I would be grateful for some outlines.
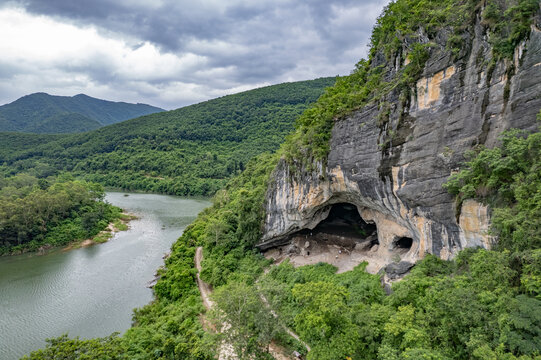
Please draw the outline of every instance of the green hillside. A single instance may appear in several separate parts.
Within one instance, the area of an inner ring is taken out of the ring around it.
[[[62,96],[54,96],[44,93],[35,93],[21,98],[9,104],[0,106],[0,131],[11,131],[35,133],[72,133],[88,131],[104,126],[144,115],[163,111],[163,109],[143,104],[132,104],[121,102],[113,102],[94,98],[81,94],[72,97]]]
[[[55,134],[34,134],[28,133],[6,132],[0,132],[0,163],[4,161],[11,154],[39,146],[62,138],[65,135]]]
[[[231,176],[243,170],[247,162],[256,155],[266,151],[274,151],[293,128],[295,118],[323,93],[324,88],[334,84],[336,78],[323,78],[314,80],[281,84],[227,96],[171,111],[153,114],[105,127],[92,132],[69,135],[59,139],[47,138],[44,144],[37,146],[33,137],[18,137],[20,142],[25,141],[28,146],[20,144],[11,149],[14,133],[0,133],[0,171],[7,175],[23,172],[28,172],[36,176],[47,176],[56,171],[68,171],[87,180],[95,181],[107,186],[180,195],[210,195],[223,186]]]
[[[99,122],[88,117],[77,113],[60,113],[47,118],[42,122],[31,125],[26,128],[26,131],[30,133],[45,134],[52,134],[75,133],[89,131],[97,129],[103,126]]]

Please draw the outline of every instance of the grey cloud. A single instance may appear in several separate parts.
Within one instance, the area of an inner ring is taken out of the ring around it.
[[[230,5],[222,12],[218,7],[204,6],[205,2],[166,0],[163,5],[154,9],[149,9],[144,6],[111,0],[76,1],[70,0],[15,0],[10,3],[20,3],[31,13],[60,17],[86,24],[93,24],[114,31],[136,36],[160,45],[166,50],[173,51],[183,50],[185,41],[193,38],[210,40],[217,39],[227,39],[240,33],[248,39],[259,35],[271,40],[275,39],[275,34],[285,31],[292,26],[301,24],[310,26],[325,38],[333,39],[333,29],[328,26],[333,14],[332,7],[350,8],[362,6],[376,8],[378,13],[386,1],[380,0],[357,1],[353,0],[321,0],[285,2],[272,2],[256,1]],[[369,31],[373,24],[364,22],[359,18],[359,27]],[[275,30],[261,34],[257,31],[267,26]],[[283,18],[277,18],[277,9]]]
[[[113,0],[74,1],[70,0],[14,0],[9,3],[23,6],[31,13],[61,18],[77,23],[96,25],[105,29],[129,35],[133,35],[145,40],[158,44],[165,50],[174,51],[180,50],[184,41],[193,37],[208,39],[216,38],[228,32],[227,23],[229,19],[222,18],[220,13],[205,12],[194,6],[194,2],[182,2],[171,0],[165,1],[166,4],[155,9],[149,9],[144,6],[123,3]]]
[[[105,32],[131,40],[133,50],[145,42],[157,45],[164,52],[169,52],[179,55],[191,53],[207,58],[206,67],[200,70],[181,74],[182,78],[163,80],[162,87],[166,88],[168,82],[178,81],[188,84],[197,84],[210,93],[244,85],[280,82],[295,76],[295,71],[315,77],[347,74],[365,53],[352,54],[353,49],[365,48],[376,17],[388,0],[325,0],[289,1],[285,0],[231,1],[191,1],[163,0],[158,7],[153,2],[118,0],[75,1],[71,0],[13,0],[5,4],[23,7],[30,13],[48,16],[80,26],[92,25]],[[66,67],[65,71],[84,72],[98,83],[110,86],[123,86],[108,63],[96,62],[86,69],[82,66]],[[346,11],[358,11],[359,17],[354,19],[336,20],[335,9]],[[233,69],[216,78],[206,75],[219,68]],[[312,73],[306,69],[299,69],[300,64],[305,64],[311,69],[324,69],[323,73]],[[171,106],[158,100],[154,103],[158,106]],[[160,79],[154,79],[151,85],[160,86]]]

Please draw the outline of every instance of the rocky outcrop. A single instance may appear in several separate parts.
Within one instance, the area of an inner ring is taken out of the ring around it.
[[[382,102],[370,104],[335,122],[330,143],[330,151],[326,161],[315,164],[310,171],[292,170],[285,160],[281,161],[274,172],[267,196],[262,238],[257,247],[264,250],[288,243],[295,233],[303,229],[312,229],[327,216],[331,205],[337,203],[355,204],[364,222],[376,224],[379,242],[378,255],[388,263],[399,260],[413,262],[429,253],[448,259],[464,248],[475,246],[490,247],[493,241],[488,232],[490,218],[488,208],[472,200],[464,202],[461,209],[457,209],[453,198],[442,187],[451,173],[463,163],[465,151],[481,144],[490,147],[498,144],[498,136],[508,128],[536,130],[536,115],[541,108],[541,32],[538,26],[532,26],[531,37],[516,49],[514,61],[497,61],[495,67],[489,66],[492,52],[484,29],[478,22],[460,60],[455,60],[446,52],[443,38],[438,49],[432,51],[423,74],[408,102],[398,98],[400,94],[392,92],[384,99],[388,119],[382,123]],[[396,241],[404,236],[413,239],[412,245],[405,254],[402,248],[397,255]],[[389,73],[397,72],[387,64]]]
[[[402,261],[398,263],[391,263],[385,267],[385,274],[390,280],[394,280],[399,278],[403,276],[404,274],[408,273],[411,268],[412,268],[414,264],[408,262]]]

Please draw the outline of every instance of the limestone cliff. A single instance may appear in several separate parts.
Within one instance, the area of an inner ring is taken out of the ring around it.
[[[466,247],[490,247],[493,241],[488,233],[490,217],[488,208],[472,200],[463,203],[461,209],[457,209],[453,198],[442,187],[451,173],[457,169],[464,160],[465,151],[479,145],[491,147],[498,143],[498,136],[508,128],[536,130],[536,115],[541,107],[541,29],[537,18],[529,37],[516,48],[513,60],[500,60],[489,66],[492,55],[486,31],[478,19],[457,60],[445,48],[446,34],[442,33],[435,40],[438,46],[432,49],[422,75],[407,101],[399,100],[399,93],[391,90],[383,101],[373,102],[334,122],[328,157],[308,170],[295,170],[284,160],[280,161],[272,176],[266,199],[263,235],[258,247],[265,250],[291,243],[300,230],[313,229],[328,216],[332,204],[346,203],[355,205],[364,222],[376,224],[379,246],[371,250],[385,264],[395,260],[400,238],[411,238],[412,245],[398,254],[402,260],[413,262],[428,253],[447,259]],[[384,65],[389,78],[404,65],[398,57],[388,61],[376,54],[373,66]]]

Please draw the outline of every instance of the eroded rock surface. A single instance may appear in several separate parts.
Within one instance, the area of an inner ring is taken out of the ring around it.
[[[381,103],[369,105],[334,123],[327,161],[315,164],[315,171],[292,171],[285,161],[281,161],[275,170],[267,196],[263,236],[258,247],[264,251],[293,243],[296,235],[301,229],[313,229],[328,216],[332,204],[347,203],[356,206],[363,220],[376,225],[379,244],[375,251],[376,257],[387,264],[400,261],[413,263],[429,252],[448,260],[461,249],[474,246],[490,247],[494,240],[487,233],[490,220],[488,208],[473,201],[467,201],[458,210],[453,198],[442,187],[451,173],[457,170],[464,160],[464,153],[477,145],[493,146],[498,144],[498,137],[505,129],[516,128],[533,131],[537,128],[536,115],[541,107],[541,30],[533,25],[530,39],[516,48],[514,61],[500,61],[490,70],[491,49],[482,27],[477,25],[469,46],[460,60],[454,60],[444,51],[443,40],[439,50],[433,51],[426,65],[423,76],[416,84],[417,91],[408,102],[399,101],[399,94],[391,92],[384,101],[390,106],[389,119],[381,124]],[[403,238],[412,239],[411,247],[405,249],[395,245]],[[515,66],[514,76],[509,72],[510,66]]]

